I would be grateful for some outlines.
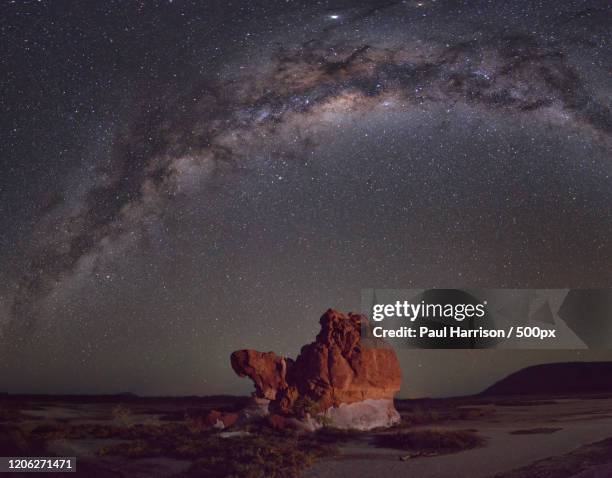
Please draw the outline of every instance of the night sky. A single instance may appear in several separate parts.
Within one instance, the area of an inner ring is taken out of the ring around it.
[[[199,1],[17,1],[0,4],[1,110],[0,205],[0,388],[9,392],[184,394],[247,393],[251,385],[231,372],[229,354],[238,348],[254,348],[293,356],[318,333],[318,318],[328,307],[358,311],[361,288],[487,287],[575,288],[612,286],[612,154],[610,7],[608,1]],[[446,395],[475,392],[508,373],[531,363],[559,360],[612,360],[612,351],[399,351],[404,373],[403,396]]]

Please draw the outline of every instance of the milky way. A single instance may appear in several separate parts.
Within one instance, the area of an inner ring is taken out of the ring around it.
[[[33,348],[31,367],[50,360],[49,374],[57,373],[74,357],[77,377],[92,371],[119,376],[108,386],[101,380],[84,381],[83,390],[126,387],[135,380],[134,392],[223,392],[227,352],[244,345],[283,349],[292,354],[315,330],[317,316],[328,306],[357,308],[360,288],[417,286],[554,287],[609,286],[612,245],[609,82],[605,20],[610,12],[597,4],[533,7],[519,3],[509,11],[494,4],[368,2],[354,6],[251,6],[238,11],[222,33],[214,25],[228,14],[221,6],[203,20],[204,8],[190,4],[123,7],[133,34],[120,37],[120,46],[98,46],[99,36],[113,39],[119,29],[104,22],[93,34],[85,35],[85,49],[111,59],[111,72],[124,80],[105,89],[101,98],[88,91],[92,112],[72,132],[66,117],[56,120],[48,112],[43,127],[77,140],[61,152],[72,160],[53,159],[43,143],[35,148],[33,164],[42,170],[62,167],[63,179],[50,176],[27,188],[29,209],[20,220],[7,220],[6,287],[3,293],[3,338],[10,360]],[[12,31],[24,17],[34,16],[45,25],[54,18],[51,7],[22,7],[5,26],[14,44],[37,34]],[[119,14],[101,10],[77,13],[65,24],[49,23],[50,34],[60,45],[79,23]],[[29,163],[15,158],[21,148],[12,148],[12,182]],[[43,75],[60,76],[57,66],[35,58]],[[76,77],[49,83],[67,84],[76,96],[85,88]],[[17,204],[24,196],[7,187],[8,204]],[[119,363],[136,359],[139,363],[117,373]],[[145,74],[121,62],[122,55],[132,59]],[[59,388],[80,389],[71,381],[61,377]],[[39,86],[47,101],[60,93]],[[15,145],[27,142],[15,126]],[[8,105],[17,109],[28,103],[26,99]],[[89,62],[70,52],[71,61]],[[8,64],[18,72],[24,65]],[[105,70],[93,77],[104,80]]]

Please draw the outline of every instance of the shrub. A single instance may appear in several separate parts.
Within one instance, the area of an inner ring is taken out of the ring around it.
[[[211,449],[208,456],[199,459],[190,467],[187,476],[206,476],[212,478],[244,477],[249,478],[289,478],[298,477],[305,468],[311,466],[314,460],[314,455],[307,450],[301,449],[293,444],[277,440],[270,441],[260,437],[244,439],[232,440],[232,443],[218,443],[217,449]]]
[[[362,436],[362,432],[358,430],[350,429],[341,429],[334,427],[326,426],[316,432],[315,438],[319,441],[323,443],[333,443],[344,442]]]
[[[129,408],[123,406],[119,404],[112,409],[111,412],[113,419],[123,426],[128,426],[132,421],[132,414]]]
[[[474,431],[466,430],[430,429],[420,429],[422,430],[403,431],[390,434],[384,434],[377,436],[376,441],[377,445],[382,447],[395,448],[404,450],[425,452],[439,454],[446,453],[450,453],[482,446],[486,441]]]
[[[542,427],[540,428],[524,429],[520,429],[509,432],[510,434],[515,435],[520,435],[541,434],[551,434],[556,432],[562,430],[562,428],[554,428]]]
[[[459,407],[448,409],[425,408],[419,405],[412,408],[401,412],[402,422],[402,426],[407,426],[424,425],[455,420],[471,420],[493,416],[495,412],[494,408],[476,407]]]

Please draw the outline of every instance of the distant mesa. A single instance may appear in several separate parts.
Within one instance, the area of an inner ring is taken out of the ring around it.
[[[393,400],[401,385],[402,376],[399,362],[393,349],[382,341],[368,339],[367,345],[361,338],[362,327],[369,331],[369,324],[366,317],[351,313],[347,315],[331,309],[320,318],[321,329],[315,341],[302,347],[300,354],[295,360],[277,355],[273,352],[264,353],[249,349],[236,351],[231,356],[231,363],[234,370],[240,377],[248,376],[254,383],[253,404],[244,412],[245,418],[269,415],[268,419],[273,427],[290,427],[314,430],[326,424],[340,428],[349,428],[365,430],[377,427],[387,427],[398,423],[400,417],[394,406]]]
[[[612,393],[612,362],[570,362],[568,363],[554,363],[531,366],[514,373],[491,386],[480,394],[485,396],[534,395],[542,394],[547,395],[603,393]]]

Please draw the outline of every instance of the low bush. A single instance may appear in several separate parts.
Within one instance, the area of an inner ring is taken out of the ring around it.
[[[432,453],[438,454],[451,453],[478,447],[484,445],[485,441],[478,433],[468,430],[428,429],[418,429],[420,430],[403,431],[387,434],[382,434],[376,437],[376,444],[381,447],[393,448],[410,451],[414,451]]]

